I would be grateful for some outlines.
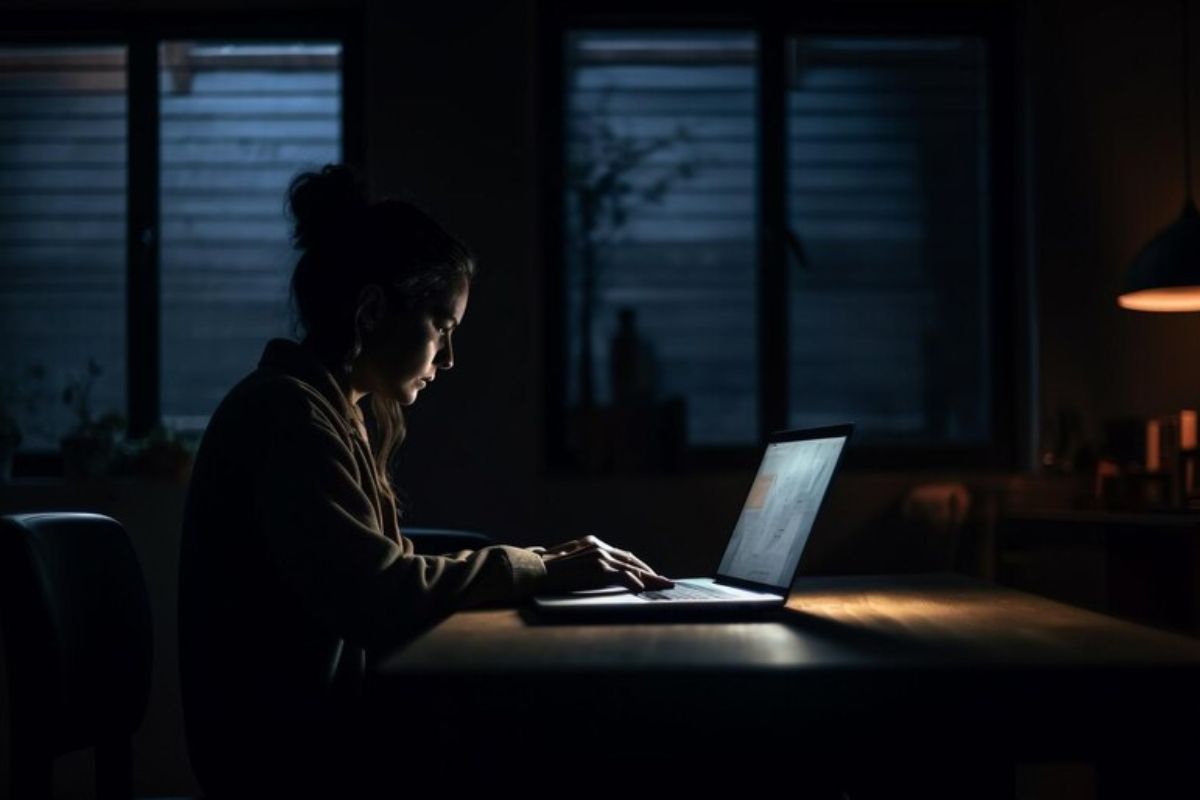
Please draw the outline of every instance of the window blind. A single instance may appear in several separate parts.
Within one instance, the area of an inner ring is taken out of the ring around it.
[[[161,179],[162,405],[164,420],[176,429],[201,429],[226,392],[255,367],[268,338],[292,335],[287,285],[298,253],[291,248],[285,205],[287,185],[298,172],[341,160],[341,106],[340,45],[316,42],[286,44],[165,42],[160,50]]]
[[[789,272],[790,425],[801,427],[854,419],[864,438],[883,442],[962,443],[986,440],[990,433],[988,252],[989,154],[986,53],[982,39],[950,36],[904,38],[882,37],[800,37],[790,41],[790,84],[788,92],[788,196],[790,224],[800,242],[805,263]]]
[[[21,428],[23,449],[56,449],[60,438],[73,427],[77,419],[61,398],[65,386],[86,380],[89,360],[99,368],[89,395],[90,413],[126,412],[125,334],[127,78],[124,46],[60,46],[0,47],[0,358],[3,399]]]
[[[609,351],[622,307],[635,310],[637,331],[653,351],[659,399],[680,395],[686,401],[688,441],[693,444],[749,443],[757,438],[756,235],[756,40],[754,34],[734,31],[572,31],[567,40],[567,153],[569,169],[576,177],[591,175],[602,199],[625,189],[625,222],[614,227],[604,215],[590,227],[584,222],[580,191],[567,187],[568,404],[580,400],[585,248],[589,234],[595,242],[595,294],[591,332],[598,403],[610,400]],[[643,193],[661,183],[665,186],[657,202],[644,200]],[[605,194],[600,177],[608,168],[613,188]]]

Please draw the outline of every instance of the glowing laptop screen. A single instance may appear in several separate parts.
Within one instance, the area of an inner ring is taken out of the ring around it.
[[[790,585],[846,440],[845,436],[770,443],[718,569],[719,575],[785,588]]]

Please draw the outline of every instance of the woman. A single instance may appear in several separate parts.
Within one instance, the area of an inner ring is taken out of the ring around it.
[[[411,405],[440,372],[454,366],[453,336],[463,320],[475,267],[469,249],[415,207],[398,199],[369,204],[348,168],[333,165],[297,177],[288,189],[296,246],[302,251],[291,282],[303,340],[274,339],[268,343],[257,369],[233,388],[214,413],[198,452],[186,505],[180,568],[180,657],[185,718],[193,768],[210,795],[347,794],[351,775],[361,775],[368,732],[362,731],[363,682],[372,656],[385,651],[457,609],[511,600],[522,595],[622,584],[636,590],[672,585],[634,556],[588,536],[547,549],[500,545],[443,556],[419,556],[399,529],[396,494],[388,476],[389,459],[405,434],[401,406]],[[359,404],[370,401],[371,434]],[[396,719],[418,734],[423,721]]]

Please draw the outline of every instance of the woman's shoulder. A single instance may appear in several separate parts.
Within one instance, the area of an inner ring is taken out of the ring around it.
[[[298,376],[256,370],[233,387],[219,405],[213,417],[213,422],[226,418],[253,418],[259,427],[266,429],[318,424],[340,430],[344,425],[339,423],[340,414],[318,388]]]

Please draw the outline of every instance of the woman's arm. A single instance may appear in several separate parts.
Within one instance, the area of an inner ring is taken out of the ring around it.
[[[255,513],[274,563],[316,617],[344,638],[369,646],[386,646],[456,610],[528,594],[545,578],[546,570],[539,553],[501,544],[450,557],[417,555],[383,535],[377,510],[364,488],[364,464],[341,433],[314,408],[290,421],[277,422],[266,435],[261,462],[256,472]]]

